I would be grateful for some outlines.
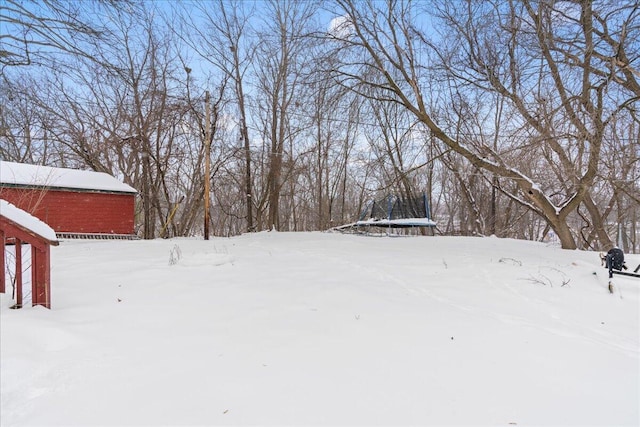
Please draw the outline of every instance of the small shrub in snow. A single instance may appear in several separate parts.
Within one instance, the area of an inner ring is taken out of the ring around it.
[[[502,257],[504,258],[500,258],[499,263],[505,263],[513,265],[522,266],[522,262],[518,260],[512,258],[508,258]]]
[[[545,286],[548,285],[551,287],[553,287],[554,282],[561,282],[561,288],[569,284],[570,280],[563,271],[553,267],[541,267],[538,271],[538,275],[531,275],[527,280],[533,283],[541,284]],[[546,270],[544,274],[542,270]]]
[[[177,264],[182,257],[182,253],[180,247],[176,244],[170,249],[169,264],[170,266],[173,265]]]

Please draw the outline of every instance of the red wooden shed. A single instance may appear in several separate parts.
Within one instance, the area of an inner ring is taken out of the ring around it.
[[[24,210],[51,226],[59,237],[134,237],[135,196],[136,190],[108,174],[99,172],[31,165],[11,162],[0,161],[0,197],[19,208]]]
[[[24,270],[22,252],[22,244],[28,244],[31,248],[31,267],[32,305],[41,305],[51,309],[50,274],[50,246],[57,246],[58,242],[54,230],[38,219],[0,198],[0,293],[4,293],[6,289],[6,254],[5,247],[8,241],[15,246],[15,266],[13,270],[15,277],[16,303],[14,308],[22,308],[22,275]]]

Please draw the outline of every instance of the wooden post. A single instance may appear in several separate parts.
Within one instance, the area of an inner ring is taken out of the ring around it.
[[[15,308],[22,308],[22,270],[22,241],[16,237],[15,242],[15,283],[16,301]]]
[[[5,292],[6,290],[6,249],[5,245],[7,238],[12,239],[15,244],[15,266],[14,287],[16,303],[10,308],[23,308],[23,298],[23,259],[22,248],[24,243],[31,246],[31,259],[32,305],[42,305],[47,308],[51,308],[50,245],[57,246],[59,242],[47,232],[41,235],[23,224],[3,215],[0,215],[0,241],[2,248],[0,252],[1,259],[0,266],[3,273],[0,279],[5,282]]]
[[[38,248],[32,245],[32,305],[42,305],[47,308],[50,308],[50,247],[45,244],[44,249]]]
[[[205,164],[205,173],[204,182],[205,186],[204,195],[204,239],[209,241],[209,206],[210,202],[209,198],[210,188],[210,156],[211,134],[210,109],[210,95],[208,90],[205,93]]]
[[[5,259],[5,235],[4,231],[0,229],[0,293],[6,293],[6,281],[5,268],[6,264]]]

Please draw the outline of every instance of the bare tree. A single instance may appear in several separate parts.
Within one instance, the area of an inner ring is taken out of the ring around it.
[[[341,39],[343,45],[340,54],[343,62],[339,70],[344,82],[359,92],[365,87],[374,87],[384,93],[378,101],[398,103],[407,109],[450,149],[467,159],[475,168],[492,173],[515,184],[515,192],[505,192],[509,197],[540,215],[557,234],[564,248],[576,248],[576,240],[567,219],[585,199],[597,175],[604,135],[612,119],[629,105],[636,95],[608,97],[609,83],[591,71],[597,64],[593,54],[598,35],[594,28],[594,15],[590,1],[578,4],[569,13],[553,2],[460,2],[443,4],[438,13],[448,33],[437,43],[411,19],[417,12],[412,1],[369,2],[365,5],[348,0],[336,0],[348,24],[349,34]],[[456,136],[446,122],[433,115],[424,96],[421,81],[425,65],[419,60],[432,54],[431,70],[440,73],[460,93],[482,92],[499,94],[519,119],[503,129],[504,140],[496,150],[473,135]],[[540,176],[537,168],[528,173],[522,171],[523,147],[546,151],[550,160],[562,168],[562,182],[550,183],[551,175]],[[578,60],[576,64],[558,60],[557,51],[571,51]],[[608,245],[608,238],[603,234],[601,244]],[[625,44],[626,40],[619,38],[616,43]],[[508,141],[518,140],[517,146]]]
[[[58,0],[28,0],[24,1],[12,0],[3,0],[0,5],[0,64],[3,68],[8,67],[36,65],[55,68],[55,57],[59,54],[96,59],[88,48],[87,44],[102,39],[109,32],[92,17],[99,14],[108,9],[127,9],[133,13],[135,5],[127,0],[89,0],[81,2]]]
[[[32,88],[36,86],[34,80],[28,76],[20,73],[20,80],[13,82],[5,77],[0,82],[0,158],[7,161],[34,163],[47,156],[48,145],[46,139],[47,135],[46,128],[46,119],[41,115],[39,110],[31,103]]]
[[[58,146],[68,147],[68,157],[80,160],[78,165],[120,175],[140,193],[139,220],[142,238],[153,238],[158,235],[180,235],[191,232],[196,214],[202,212],[202,163],[204,135],[202,131],[202,114],[194,114],[194,101],[202,108],[202,100],[191,100],[187,92],[189,76],[184,77],[184,70],[178,67],[177,54],[172,48],[171,33],[158,26],[160,22],[147,13],[140,17],[118,12],[104,18],[113,36],[109,43],[103,42],[95,46],[95,55],[108,67],[94,66],[92,61],[77,60],[75,73],[69,72],[53,82],[49,99],[36,100],[58,123]],[[72,76],[73,84],[68,83]]]
[[[302,86],[302,68],[304,64],[305,53],[304,49],[308,40],[305,36],[305,32],[316,7],[313,2],[270,1],[266,9],[265,24],[257,36],[261,38],[259,53],[260,58],[256,64],[258,80],[258,90],[263,100],[258,108],[263,131],[262,137],[268,142],[269,148],[265,192],[268,211],[266,223],[267,228],[280,229],[280,202],[281,192],[288,173],[292,172],[295,159],[293,150],[296,136],[302,131],[296,124],[295,110],[301,101],[296,101],[297,90]]]
[[[202,58],[215,67],[232,82],[231,88],[236,108],[239,149],[243,162],[242,168],[243,178],[242,183],[246,215],[246,232],[255,230],[254,216],[252,161],[246,88],[246,75],[251,65],[255,50],[251,37],[249,21],[253,13],[246,3],[235,0],[226,1],[218,0],[212,8],[210,3],[197,2],[193,4],[184,4],[177,14],[182,20],[181,26],[173,29],[178,32],[181,39],[191,47]]]

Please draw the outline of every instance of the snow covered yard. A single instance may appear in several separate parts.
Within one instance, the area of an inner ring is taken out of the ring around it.
[[[261,233],[231,238],[140,241],[66,241],[52,251],[52,311],[39,307],[10,310],[10,294],[0,297],[1,425],[494,425],[639,425],[640,280],[616,276],[616,294],[608,294],[606,272],[595,253],[562,250],[539,243],[492,238],[418,237],[370,237],[321,233]],[[640,264],[640,256],[629,255],[629,265]]]

